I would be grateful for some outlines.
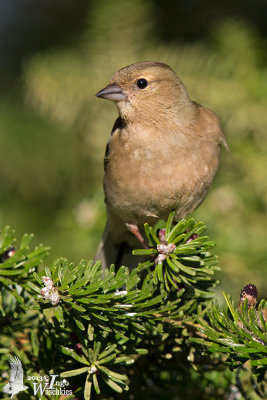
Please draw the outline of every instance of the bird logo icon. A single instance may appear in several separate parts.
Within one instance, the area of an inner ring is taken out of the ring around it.
[[[23,384],[23,370],[21,362],[18,357],[12,357],[9,359],[10,369],[10,378],[9,382],[5,385],[3,389],[4,393],[9,394],[11,398],[18,393],[27,389],[28,387]]]

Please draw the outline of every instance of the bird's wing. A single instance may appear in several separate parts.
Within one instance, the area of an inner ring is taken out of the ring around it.
[[[10,358],[9,362],[10,366],[10,384],[11,386],[18,385],[22,385],[23,387],[23,370],[21,362],[17,357],[13,357],[15,358]]]
[[[230,150],[228,145],[223,131],[219,120],[217,116],[213,111],[208,108],[202,106],[197,103],[194,103],[198,106],[199,112],[198,128],[199,132],[203,132],[205,131],[208,137],[218,138],[217,139],[220,145],[223,145],[229,152]]]

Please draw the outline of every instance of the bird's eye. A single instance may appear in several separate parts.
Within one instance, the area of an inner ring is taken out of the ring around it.
[[[142,78],[141,78],[137,80],[137,86],[141,89],[143,89],[147,87],[148,83],[146,79]]]

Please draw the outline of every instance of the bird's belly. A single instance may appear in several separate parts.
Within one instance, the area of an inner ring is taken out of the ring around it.
[[[177,159],[162,160],[158,159],[145,159],[141,160],[127,156],[125,160],[121,160],[119,164],[111,161],[109,164],[105,174],[104,183],[106,201],[110,209],[124,222],[143,224],[146,222],[153,223],[160,219],[166,219],[171,210],[176,210],[176,215],[177,219],[185,216],[192,212],[204,199],[212,181],[217,167],[217,165],[211,165],[207,166],[205,162],[197,167],[192,163],[192,153],[188,159],[177,160]]]

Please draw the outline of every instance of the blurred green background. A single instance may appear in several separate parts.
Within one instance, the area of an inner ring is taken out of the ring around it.
[[[266,2],[259,0],[251,2],[235,1],[216,2],[199,0],[168,1],[152,0],[63,0],[40,2],[29,0],[8,2],[0,0],[0,150],[0,226],[12,225],[19,236],[25,232],[34,232],[38,243],[42,242],[52,247],[50,259],[64,256],[76,262],[82,258],[90,259],[94,256],[105,221],[102,186],[103,168],[103,156],[106,142],[117,114],[116,106],[96,98],[94,94],[107,84],[114,71],[130,63],[146,60],[166,62],[174,69],[184,82],[192,99],[216,111],[222,123],[231,151],[224,151],[220,168],[209,196],[193,216],[205,222],[209,229],[209,234],[216,242],[222,270],[220,288],[230,292],[237,299],[241,288],[248,283],[256,283],[262,296],[266,296],[267,224],[267,127],[266,12]]]

